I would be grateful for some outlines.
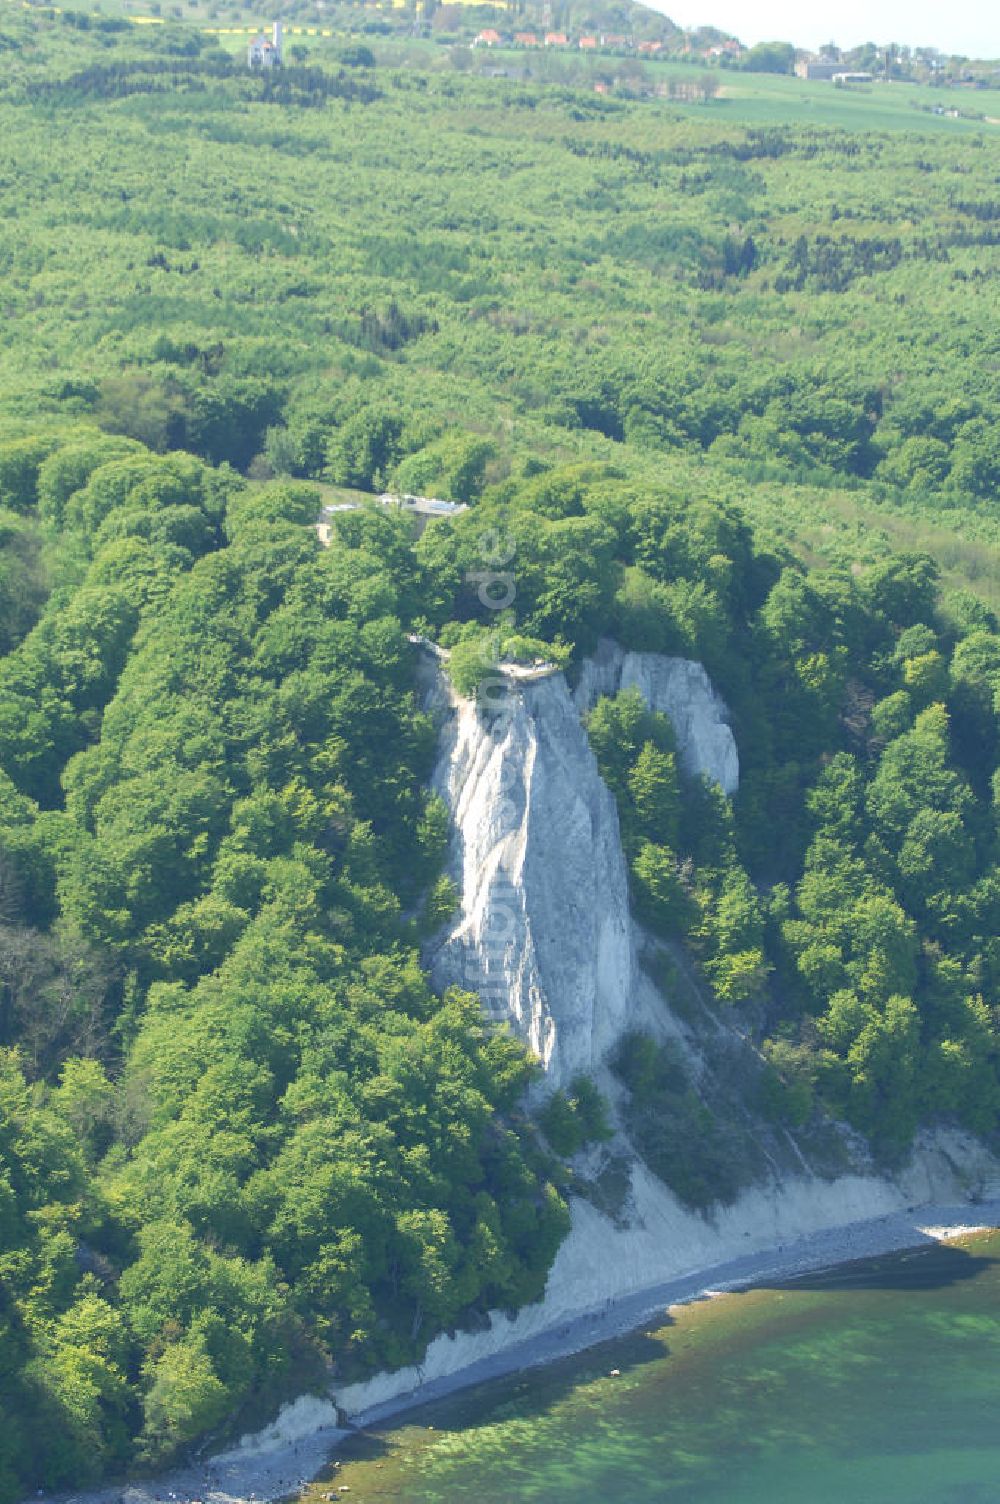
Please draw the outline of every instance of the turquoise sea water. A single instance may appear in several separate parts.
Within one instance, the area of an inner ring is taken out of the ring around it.
[[[730,1295],[678,1310],[663,1324],[538,1371],[491,1383],[364,1434],[338,1455],[344,1460],[309,1491],[313,1498],[346,1484],[345,1504],[522,1504],[576,1504],[585,1499],[620,1504],[1000,1504],[1000,1233],[849,1266],[771,1288]]]

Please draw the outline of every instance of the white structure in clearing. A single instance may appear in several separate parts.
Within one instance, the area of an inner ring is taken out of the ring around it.
[[[377,497],[377,503],[384,507],[394,507],[418,517],[418,531],[422,531],[428,519],[435,517],[449,517],[466,512],[467,504],[440,499],[386,492]],[[330,518],[335,513],[359,510],[365,503],[359,500],[324,505],[322,516],[316,525],[316,531],[323,546],[328,547],[332,537]]]
[[[282,65],[282,23],[276,20],[273,24],[271,39],[262,34],[253,38],[248,45],[247,60],[248,68],[266,70]]]

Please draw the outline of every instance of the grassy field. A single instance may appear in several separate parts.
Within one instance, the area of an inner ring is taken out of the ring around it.
[[[854,131],[877,130],[936,131],[958,133],[986,130],[992,137],[1000,124],[1000,90],[932,87],[899,83],[878,83],[840,87],[833,84],[768,74],[726,73],[723,77],[721,96],[717,103],[726,116],[748,124],[823,125]],[[985,119],[951,118],[933,113],[934,108],[980,114]]]
[[[764,532],[789,548],[811,567],[841,566],[860,574],[877,560],[902,552],[923,552],[934,558],[940,567],[945,588],[971,591],[994,610],[1000,610],[1000,544],[961,535],[969,519],[951,519],[948,513],[942,513],[938,522],[889,504],[875,507],[862,495],[832,489],[819,494],[807,487],[782,487],[780,491],[758,486],[743,501],[744,508]]]

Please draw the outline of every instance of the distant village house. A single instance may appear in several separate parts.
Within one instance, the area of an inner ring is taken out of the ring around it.
[[[500,45],[502,40],[500,34],[494,29],[485,29],[479,33],[475,39],[474,45],[479,46],[494,47]]]
[[[514,34],[514,41],[516,45],[523,47],[536,47],[540,44],[535,33],[531,32],[518,32]]]
[[[739,60],[743,54],[743,49],[740,43],[734,39],[728,39],[720,44],[712,46],[705,53],[706,57],[718,59],[728,58]]]
[[[566,34],[561,32],[549,32],[545,34],[544,43],[545,47],[552,46],[564,46],[568,45],[568,38]]]

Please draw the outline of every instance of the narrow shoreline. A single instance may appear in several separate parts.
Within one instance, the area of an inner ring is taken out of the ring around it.
[[[692,1271],[587,1312],[493,1356],[485,1358],[357,1415],[347,1435],[405,1412],[516,1371],[543,1366],[605,1342],[635,1332],[655,1318],[666,1318],[673,1309],[702,1300],[853,1263],[990,1231],[1000,1227],[1000,1198],[979,1205],[929,1206],[807,1235],[785,1246]],[[969,1219],[968,1212],[977,1212],[975,1222]]]
[[[981,1201],[925,1205],[816,1232],[779,1247],[694,1270],[577,1315],[535,1335],[358,1413],[348,1429],[322,1422],[296,1436],[264,1432],[207,1461],[152,1479],[59,1495],[61,1504],[247,1504],[261,1504],[290,1495],[315,1478],[332,1458],[338,1444],[357,1432],[488,1381],[576,1355],[595,1345],[631,1333],[680,1305],[838,1266],[1000,1228],[1000,1196]],[[316,1417],[329,1417],[329,1402],[316,1398]]]

